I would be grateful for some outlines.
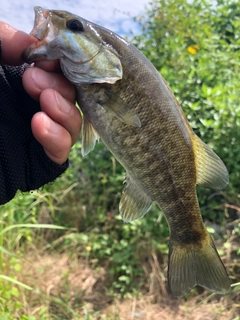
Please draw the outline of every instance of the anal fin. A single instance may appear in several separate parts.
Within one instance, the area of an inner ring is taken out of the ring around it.
[[[130,176],[126,175],[126,181],[125,179],[126,184],[119,206],[120,214],[124,222],[129,222],[138,219],[142,218],[147,212],[150,208],[152,204],[152,201],[150,197],[138,187],[136,183],[132,180]]]

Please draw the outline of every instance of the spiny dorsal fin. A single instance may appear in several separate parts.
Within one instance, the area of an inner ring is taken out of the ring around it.
[[[168,269],[168,280],[171,293],[175,297],[180,297],[189,292],[194,287],[197,285],[201,286],[219,294],[226,294],[230,292],[230,282],[224,266],[218,254],[212,239],[208,233],[207,234],[206,239],[202,242],[201,246],[197,243],[181,245],[171,239],[170,240],[169,260]]]
[[[88,120],[87,118],[83,116],[82,138],[82,155],[84,156],[94,149],[96,142],[97,141],[99,140],[99,136],[97,132],[95,130],[92,125]]]
[[[222,189],[227,185],[229,181],[229,177],[228,172],[224,164],[220,158],[216,155],[210,147],[209,147],[194,134],[193,133],[192,140],[195,157],[195,159],[197,174],[197,183],[198,185],[214,189]]]
[[[126,181],[125,179],[126,184],[119,206],[120,213],[122,218],[124,222],[129,222],[143,217],[151,207],[152,201],[149,196],[146,195],[128,175],[126,175]]]
[[[136,127],[141,127],[141,123],[139,118],[135,112],[135,111],[131,109],[125,101],[120,97],[107,90],[104,90],[104,95],[99,99],[98,103],[107,110],[112,113],[121,121],[129,125]]]

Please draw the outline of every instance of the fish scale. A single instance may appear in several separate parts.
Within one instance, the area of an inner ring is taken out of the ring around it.
[[[92,150],[100,137],[107,147],[126,170],[125,188],[119,206],[120,213],[124,221],[129,222],[142,217],[148,212],[153,201],[157,202],[166,217],[170,230],[168,274],[169,289],[173,296],[179,297],[190,291],[194,286],[198,285],[223,295],[230,291],[230,283],[224,266],[218,254],[214,244],[203,223],[196,193],[196,184],[217,189],[225,187],[228,182],[228,172],[220,158],[205,144],[192,131],[182,110],[167,84],[147,58],[131,44],[119,36],[104,28],[66,11],[48,10],[35,6],[35,23],[31,33],[39,40],[24,51],[24,59],[29,63],[45,59],[52,60],[59,59],[63,74],[76,86],[77,100],[83,114],[82,154],[85,155]]]

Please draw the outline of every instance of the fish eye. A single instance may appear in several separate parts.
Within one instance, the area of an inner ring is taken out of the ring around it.
[[[70,19],[72,20],[68,20],[66,24],[66,27],[70,30],[74,32],[83,32],[84,30],[83,25],[81,21],[74,19]]]

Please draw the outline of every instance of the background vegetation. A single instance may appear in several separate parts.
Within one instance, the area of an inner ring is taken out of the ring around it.
[[[150,3],[144,16],[137,18],[141,32],[139,36],[132,36],[131,40],[152,62],[167,81],[184,110],[193,129],[225,162],[230,174],[230,184],[225,190],[218,192],[201,188],[197,189],[203,217],[216,242],[233,284],[233,292],[229,297],[223,298],[196,290],[178,302],[168,296],[166,282],[167,243],[169,231],[164,217],[155,204],[145,218],[130,224],[124,224],[118,214],[118,205],[123,186],[124,171],[101,143],[85,158],[80,157],[81,141],[75,145],[70,156],[70,168],[63,176],[41,190],[26,194],[19,193],[15,199],[0,208],[0,319],[132,319],[136,318],[151,319],[190,319],[201,310],[201,319],[239,319],[240,307],[240,248],[240,112],[240,1],[215,1],[157,0]],[[206,314],[201,307],[204,302]]]

